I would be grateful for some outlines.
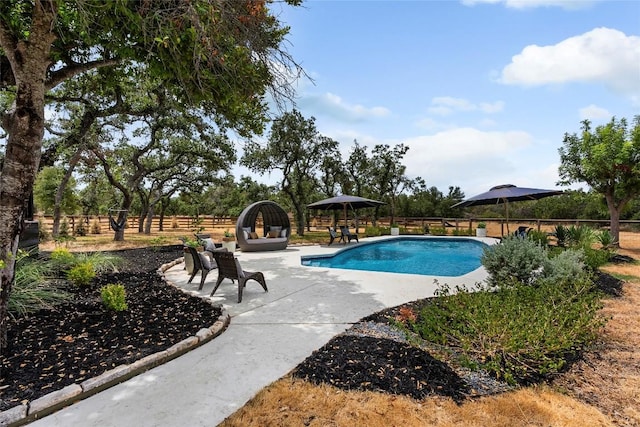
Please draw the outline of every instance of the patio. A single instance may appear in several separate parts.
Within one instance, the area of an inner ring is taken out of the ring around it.
[[[343,247],[314,246],[291,246],[284,251],[244,253],[235,252],[244,269],[264,272],[269,289],[268,294],[256,283],[250,281],[245,289],[243,303],[237,304],[237,286],[228,281],[222,283],[212,300],[223,305],[232,318],[228,329],[214,340],[176,359],[35,422],[34,426],[63,425],[67,426],[174,425],[216,425],[241,407],[261,389],[285,375],[315,350],[365,316],[384,308],[433,295],[435,277],[307,267],[300,265],[300,256],[331,253]],[[202,291],[197,291],[198,283],[187,284],[188,276],[179,263],[165,272],[167,280],[192,293],[209,296],[217,274],[212,272]],[[440,282],[452,285],[463,283],[471,284],[484,279],[483,268],[458,278],[439,278]]]

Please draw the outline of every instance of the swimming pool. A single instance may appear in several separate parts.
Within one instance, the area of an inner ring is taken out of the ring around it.
[[[480,260],[486,244],[473,239],[457,238],[411,237],[401,237],[363,243],[343,249],[332,255],[308,256],[302,256],[302,265],[316,267],[322,267],[385,272],[453,277],[466,274],[480,267]]]

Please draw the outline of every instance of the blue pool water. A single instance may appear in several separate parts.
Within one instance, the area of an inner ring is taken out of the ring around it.
[[[324,256],[302,256],[302,265],[309,266],[413,274],[443,276],[459,276],[470,272],[482,266],[480,260],[486,244],[471,239],[407,237],[381,240],[376,242],[369,242],[354,246],[348,247],[332,255]]]

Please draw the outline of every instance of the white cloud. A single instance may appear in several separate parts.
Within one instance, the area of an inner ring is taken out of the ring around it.
[[[531,9],[539,7],[559,7],[568,10],[573,10],[582,9],[590,6],[596,2],[596,0],[588,1],[590,0],[462,0],[463,5],[472,6],[479,4],[494,4],[503,3],[507,8],[520,9]]]
[[[610,119],[613,115],[607,110],[603,108],[597,106],[592,104],[579,110],[580,120],[584,120],[587,119],[591,120]]]
[[[442,116],[446,116],[458,112],[480,111],[487,114],[491,114],[501,112],[504,108],[504,101],[497,101],[493,103],[483,103],[475,104],[464,98],[446,97],[434,97],[431,102],[432,106],[427,109],[429,113]]]
[[[624,94],[630,98],[637,97],[640,92],[640,36],[628,36],[618,30],[606,28],[597,28],[584,34],[566,39],[555,45],[545,46],[530,45],[524,48],[521,53],[512,58],[512,62],[503,69],[499,81],[504,84],[532,86],[573,82],[597,82],[603,84],[616,92]]]
[[[327,93],[322,95],[311,95],[303,97],[299,102],[299,104],[306,107],[314,114],[323,114],[332,117],[341,121],[352,122],[356,122],[366,120],[370,118],[378,118],[390,115],[390,111],[386,108],[377,106],[375,107],[367,107],[357,104],[348,104],[340,97],[331,93]]]
[[[533,139],[528,133],[520,131],[487,132],[472,128],[458,128],[439,132],[433,135],[421,136],[402,140],[410,149],[403,162],[407,167],[407,174],[412,178],[419,176],[423,177],[429,186],[433,185],[445,191],[450,185],[459,186],[467,193],[483,191],[491,187],[520,174],[522,159],[517,153],[533,144]]]

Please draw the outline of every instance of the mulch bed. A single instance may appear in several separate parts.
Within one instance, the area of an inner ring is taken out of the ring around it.
[[[156,272],[159,266],[181,256],[181,247],[172,246],[153,249],[136,249],[113,252],[124,257],[128,262],[121,272],[100,276],[89,286],[76,289],[72,300],[59,306],[54,310],[43,310],[28,317],[10,320],[8,335],[9,342],[8,357],[0,358],[1,381],[0,392],[0,410],[6,410],[26,400],[32,400],[71,384],[78,383],[101,374],[122,364],[128,364],[146,356],[166,349],[198,332],[201,328],[210,327],[221,316],[221,309],[166,284]],[[101,301],[99,288],[110,283],[122,283],[126,288],[128,310],[118,313],[107,311]]]

